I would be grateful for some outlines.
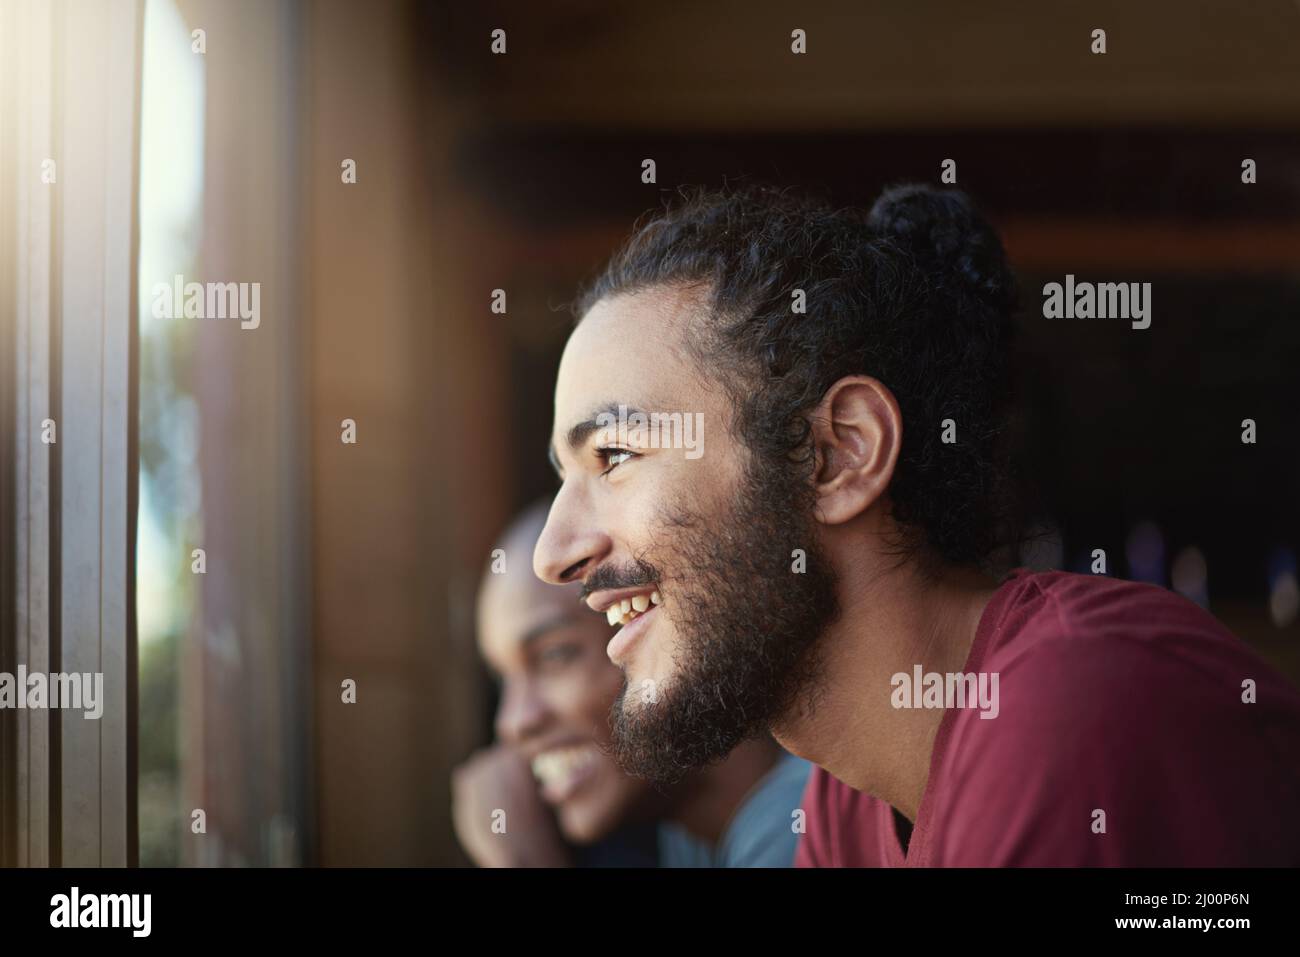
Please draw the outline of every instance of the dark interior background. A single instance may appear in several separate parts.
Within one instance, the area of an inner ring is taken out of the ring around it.
[[[1295,624],[1280,629],[1267,610],[1277,568],[1292,565],[1300,519],[1300,466],[1295,419],[1300,338],[1300,143],[1291,88],[1300,76],[1284,50],[1300,48],[1300,9],[1286,4],[1038,5],[991,3],[975,13],[953,2],[898,5],[667,4],[653,26],[648,13],[577,4],[564,16],[535,18],[509,5],[488,3],[469,9],[431,3],[423,12],[429,83],[454,90],[468,117],[463,137],[451,147],[455,174],[494,225],[493,275],[509,281],[512,314],[499,331],[507,359],[511,502],[516,508],[555,489],[545,459],[554,371],[570,322],[566,304],[640,215],[682,185],[752,179],[811,190],[839,204],[869,204],[885,185],[903,180],[937,181],[943,158],[957,159],[959,181],[1000,229],[1023,286],[1017,365],[1024,430],[1019,463],[1045,542],[1024,550],[1023,562],[1087,571],[1093,548],[1105,548],[1111,574],[1171,583],[1169,565],[1189,545],[1204,556],[1209,607],[1292,677],[1300,676]],[[1042,285],[1071,272],[1080,280],[1152,282],[1154,319],[1146,332],[1115,321],[1049,321],[1041,318]],[[1164,549],[1149,568],[1129,559],[1130,537],[1155,527]],[[486,36],[497,26],[508,31],[509,55],[486,59],[461,38]],[[789,53],[789,31],[807,29],[810,54]],[[1093,27],[1108,29],[1108,54],[1088,52]],[[1240,163],[1249,156],[1258,164],[1258,183],[1242,184]],[[659,183],[640,183],[640,162],[656,158]],[[1257,421],[1257,445],[1239,441],[1244,417]]]

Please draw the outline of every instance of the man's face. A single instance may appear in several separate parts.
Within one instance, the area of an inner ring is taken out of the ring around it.
[[[624,773],[608,755],[610,745],[609,710],[621,687],[622,675],[605,654],[608,626],[578,603],[578,585],[558,589],[537,580],[528,568],[515,564],[504,574],[486,576],[479,603],[479,644],[481,653],[500,682],[500,699],[496,720],[497,737],[529,759],[543,799],[554,808],[559,826],[569,840],[583,845],[602,839],[623,824],[649,816],[661,801],[644,783]]]
[[[613,715],[615,755],[628,771],[667,782],[721,758],[744,739],[766,732],[816,683],[815,642],[836,612],[833,576],[818,547],[806,483],[784,463],[757,463],[727,430],[733,412],[728,394],[705,377],[684,348],[701,300],[685,291],[658,288],[599,301],[572,333],[558,372],[552,451],[563,480],[535,554],[537,575],[553,583],[581,581],[588,605],[606,620],[607,609],[625,600],[645,610],[616,626],[607,651],[626,679]],[[626,443],[599,426],[598,415],[622,406],[647,413],[702,415],[704,443],[696,451],[653,445],[645,431],[628,430]]]

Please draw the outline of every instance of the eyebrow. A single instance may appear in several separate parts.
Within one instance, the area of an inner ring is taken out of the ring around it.
[[[572,611],[557,614],[528,629],[518,640],[518,646],[526,647],[552,632],[564,627],[576,625],[581,623],[578,616]]]
[[[636,414],[646,415],[642,410],[626,403],[608,402],[594,410],[588,417],[573,425],[566,434],[566,440],[570,449],[576,453],[593,433],[607,427],[600,421],[603,416],[611,416],[617,421],[621,407],[626,417]],[[553,443],[548,448],[548,458],[557,475],[563,478],[563,472]]]
[[[562,628],[581,624],[581,614],[571,610],[566,612],[560,612],[527,629],[523,634],[516,639],[516,644],[520,647],[525,649],[547,635]],[[493,681],[500,685],[504,680],[501,673],[484,654],[483,662]]]

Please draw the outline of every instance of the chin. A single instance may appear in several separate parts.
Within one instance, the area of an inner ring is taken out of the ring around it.
[[[573,802],[572,806],[561,807],[557,814],[558,823],[565,838],[572,843],[585,846],[596,843],[612,834],[616,828],[620,817],[620,812],[617,807],[601,803],[591,798]]]
[[[634,716],[640,713],[647,707],[662,701],[666,693],[670,691],[675,677],[670,673],[665,675],[657,674],[642,674],[635,676],[629,672],[627,678],[627,688],[622,699],[622,707],[627,714]],[[649,693],[647,685],[655,690],[655,697],[651,699],[647,697]]]

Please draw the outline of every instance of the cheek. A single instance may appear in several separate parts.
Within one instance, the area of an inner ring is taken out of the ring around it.
[[[678,519],[709,521],[723,511],[733,499],[744,474],[729,452],[720,449],[688,460],[680,449],[667,451],[662,465],[656,463],[653,475],[648,478],[629,509],[636,518],[636,531],[640,542],[651,545],[659,551],[672,552],[677,537],[690,531],[676,527]]]
[[[598,651],[594,649],[582,662],[577,664],[553,684],[551,697],[560,713],[576,723],[581,723],[584,730],[593,731],[599,740],[608,735],[608,714],[622,684],[622,672],[605,657],[603,644]]]
[[[643,474],[634,481],[626,481],[621,489],[612,489],[607,512],[608,527],[615,545],[615,557],[619,560],[626,560],[638,555],[655,542],[663,521],[663,507],[668,498],[668,483]]]

